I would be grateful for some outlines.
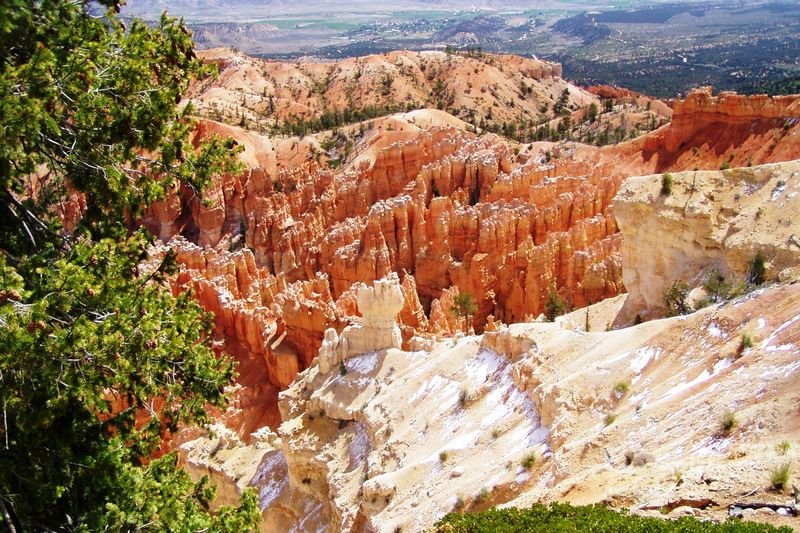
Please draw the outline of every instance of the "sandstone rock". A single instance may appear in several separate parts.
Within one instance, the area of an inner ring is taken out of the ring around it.
[[[327,373],[354,355],[389,348],[400,348],[402,340],[395,318],[402,309],[405,301],[398,277],[394,272],[385,278],[375,281],[372,287],[362,284],[357,287],[357,303],[361,316],[360,322],[346,326],[339,336],[333,328],[327,329],[319,354],[319,368],[322,373]]]
[[[800,234],[800,226],[784,214],[800,209],[800,163],[790,162],[724,171],[673,173],[673,192],[670,196],[659,195],[661,176],[631,178],[625,183],[615,199],[614,206],[617,222],[625,236],[623,247],[623,268],[625,285],[629,292],[625,313],[630,317],[638,313],[658,313],[664,309],[663,292],[675,279],[686,282],[692,287],[701,286],[712,269],[718,269],[731,283],[742,283],[746,280],[755,256],[760,252],[767,261],[767,280],[777,279],[779,272],[797,265],[800,260],[800,247],[791,244],[793,234]]]

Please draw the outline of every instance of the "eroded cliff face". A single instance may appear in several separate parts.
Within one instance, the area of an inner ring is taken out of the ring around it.
[[[692,91],[685,99],[674,102],[672,121],[667,125],[651,133],[625,143],[600,149],[600,161],[615,161],[617,169],[629,176],[669,171],[702,170],[715,170],[722,166],[734,168],[796,159],[800,150],[800,99],[797,95],[771,97],[764,95],[747,96],[724,92],[712,97],[711,87]]]
[[[374,160],[336,175],[311,163],[280,174],[278,192],[272,183],[259,192],[258,171],[252,171],[241,179],[228,178],[197,205],[166,218],[177,220],[189,216],[191,228],[199,228],[198,244],[218,246],[226,229],[235,234],[241,231],[258,267],[294,282],[328,273],[332,298],[339,298],[358,282],[377,279],[393,271],[410,274],[425,310],[452,284],[473,294],[481,306],[474,323],[480,328],[488,315],[510,322],[539,314],[548,291],[558,291],[577,306],[620,292],[621,286],[617,255],[620,242],[609,204],[623,177],[605,174],[611,167],[594,168],[566,161],[553,164],[532,157],[522,164],[513,156],[507,143],[493,135],[479,137],[452,129],[428,130],[376,152]],[[159,212],[184,205],[171,200],[154,209]],[[162,223],[159,233],[166,238],[172,225]]]
[[[700,90],[676,106],[674,123],[644,137],[612,147],[541,143],[519,147],[494,135],[477,136],[464,130],[466,125],[440,111],[424,110],[372,121],[362,134],[353,129],[357,144],[343,166],[335,171],[314,160],[317,137],[272,139],[209,121],[201,121],[199,134],[232,134],[244,149],[242,158],[248,170],[238,176],[224,176],[200,199],[189,190],[178,191],[152,209],[143,222],[165,241],[180,234],[199,246],[176,240],[183,271],[177,287],[192,288],[202,305],[216,314],[217,330],[228,350],[262,375],[257,381],[269,384],[271,401],[317,354],[328,327],[341,332],[348,316],[357,316],[355,283],[370,283],[393,272],[400,276],[404,303],[398,320],[404,349],[419,345],[419,337],[456,334],[461,325],[450,310],[458,292],[470,292],[479,306],[471,325],[479,333],[487,322],[514,323],[539,317],[549,294],[555,293],[575,309],[624,292],[621,237],[612,199],[628,176],[692,167],[717,168],[731,159],[776,160],[797,152],[800,133],[794,113],[797,98],[713,97]],[[685,196],[696,215],[682,218],[707,225],[731,217],[739,201],[726,196],[725,207],[709,207],[715,188],[691,196],[688,184],[664,203],[676,215]],[[661,237],[653,233],[648,244],[636,245],[636,231],[646,233],[651,223],[641,223],[660,214],[622,214],[634,226],[629,257],[652,263]],[[654,284],[647,305],[656,308],[662,285]],[[756,217],[756,210],[732,225],[733,230]],[[643,285],[633,278],[636,266],[627,274],[633,285]],[[754,197],[764,200],[767,187]],[[278,420],[274,404],[270,420]],[[742,192],[745,204],[753,194]],[[708,131],[728,132],[709,137]]]
[[[798,227],[793,214],[800,212],[800,163],[795,161],[748,168],[740,168],[723,171],[705,171],[672,173],[672,192],[668,195],[661,192],[663,175],[629,178],[614,200],[614,211],[623,235],[623,277],[629,296],[626,307],[632,315],[646,316],[664,311],[663,295],[666,288],[675,281],[685,282],[691,287],[701,287],[713,269],[717,271],[733,284],[744,283],[751,272],[752,263],[757,254],[761,254],[766,262],[766,280],[777,280],[785,269],[797,268],[800,263],[800,239],[795,237]],[[793,275],[786,271],[784,278]]]

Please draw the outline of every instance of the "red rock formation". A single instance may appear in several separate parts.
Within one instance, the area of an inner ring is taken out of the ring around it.
[[[676,101],[671,123],[649,134],[629,142],[606,147],[584,159],[595,164],[599,160],[616,166],[616,170],[626,176],[696,169],[718,169],[722,166],[741,167],[795,159],[800,153],[800,131],[797,127],[800,117],[800,97],[795,95],[770,97],[765,95],[746,96],[725,92],[712,96],[710,87],[691,92],[684,101]]]
[[[608,148],[543,143],[541,154],[530,148],[525,156],[516,157],[506,141],[494,135],[477,136],[453,128],[393,132],[395,142],[374,145],[376,137],[365,136],[354,163],[335,173],[305,159],[281,171],[257,151],[267,142],[248,132],[242,140],[250,169],[240,176],[226,176],[213,185],[202,201],[183,190],[153,208],[144,222],[165,240],[179,232],[207,248],[173,240],[182,268],[175,290],[191,289],[200,303],[216,315],[216,334],[227,341],[227,350],[261,368],[263,382],[276,389],[284,387],[315,358],[327,327],[341,329],[358,310],[352,285],[399,273],[405,302],[398,319],[406,347],[414,335],[451,334],[460,329],[449,308],[459,291],[471,292],[478,306],[472,326],[480,332],[488,318],[510,324],[542,314],[547,296],[554,291],[575,308],[622,292],[621,243],[611,202],[626,176],[678,169],[686,165],[715,167],[735,153],[734,162],[750,157],[759,162],[797,152],[797,98],[740,97],[699,92],[675,106],[674,123],[641,138]],[[226,126],[204,123],[203,132],[240,131]],[[776,140],[765,148],[764,137]],[[728,131],[710,138],[710,131]],[[244,245],[238,252],[223,251]]]

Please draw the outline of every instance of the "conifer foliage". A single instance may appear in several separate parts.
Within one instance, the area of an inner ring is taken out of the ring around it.
[[[120,5],[112,0],[100,0],[106,15],[92,12],[99,4],[76,0],[0,0],[0,523],[9,531],[67,530],[72,531],[241,531],[253,528],[258,516],[255,495],[246,492],[239,507],[208,511],[214,491],[206,480],[195,483],[178,467],[175,454],[157,455],[163,436],[180,425],[205,422],[207,405],[225,405],[224,388],[234,376],[231,361],[216,357],[207,345],[211,319],[186,295],[173,297],[164,279],[177,268],[172,254],[145,264],[150,236],[131,225],[143,208],[177,186],[198,190],[216,173],[235,170],[233,143],[215,138],[201,143],[191,137],[190,110],[178,105],[191,77],[208,74],[193,54],[191,37],[181,22],[164,17],[152,28],[138,21],[124,23],[116,17]]]

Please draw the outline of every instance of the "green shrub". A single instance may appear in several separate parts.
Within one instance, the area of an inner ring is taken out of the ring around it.
[[[545,304],[545,316],[548,322],[553,322],[556,317],[564,314],[566,307],[565,303],[553,289],[548,294]]]
[[[666,173],[662,175],[661,184],[661,194],[667,196],[671,195],[672,191],[673,183],[673,177],[670,173]]]
[[[775,448],[777,453],[782,456],[787,454],[791,447],[790,441],[785,440],[777,444]]]
[[[730,167],[730,161],[724,161],[720,166],[720,170],[728,170]]]
[[[630,387],[630,383],[627,381],[619,381],[614,387],[614,393],[618,396],[624,396],[629,391]]]
[[[521,466],[526,469],[529,469],[533,467],[537,460],[536,454],[532,452],[526,455],[521,462]]]
[[[541,531],[611,533],[623,532],[632,533],[659,533],[663,532],[702,533],[744,532],[742,533],[770,532],[791,533],[792,529],[786,526],[779,528],[767,525],[730,520],[724,523],[704,522],[692,517],[682,517],[676,520],[666,520],[658,518],[629,515],[626,511],[615,511],[598,504],[587,506],[574,507],[567,503],[553,503],[548,506],[538,503],[527,509],[513,508],[493,509],[477,513],[465,514],[449,514],[442,518],[434,527],[434,533],[520,533]]]
[[[666,307],[668,316],[674,316],[687,314],[691,312],[691,309],[687,302],[689,287],[685,282],[676,279],[670,286],[666,288],[663,294],[663,300]]]
[[[774,490],[783,491],[788,486],[790,475],[790,463],[787,462],[773,470],[771,474],[771,485]]]
[[[446,462],[448,458],[448,453],[445,451],[443,451],[439,453],[439,458],[440,462],[444,463]]]
[[[742,333],[740,343],[737,352],[737,356],[741,356],[744,354],[745,350],[749,349],[753,347],[753,341],[748,332]]]
[[[712,302],[721,302],[730,298],[732,291],[732,285],[725,280],[725,278],[718,269],[714,268],[709,273],[707,276],[703,286]]]
[[[753,259],[748,273],[747,282],[752,285],[758,286],[763,284],[765,282],[766,270],[765,264],[766,258],[761,252],[758,252]]]
[[[617,419],[617,415],[613,413],[609,413],[605,415],[604,420],[604,425],[607,426],[611,425]]]
[[[735,413],[729,410],[724,413],[721,422],[721,426],[724,433],[727,434],[738,425],[738,421],[736,418]]]

